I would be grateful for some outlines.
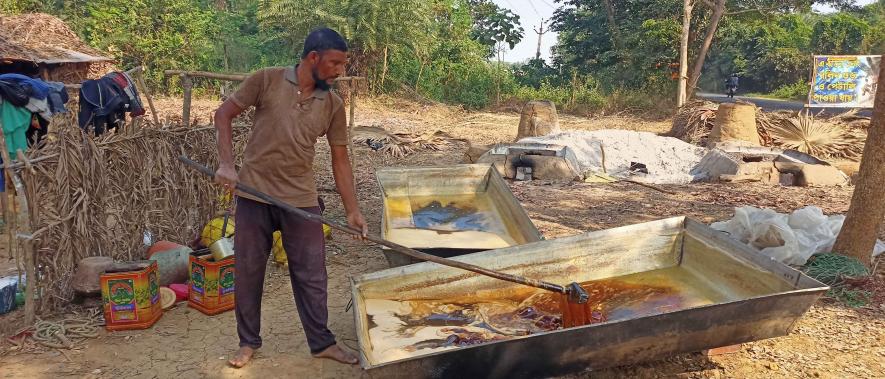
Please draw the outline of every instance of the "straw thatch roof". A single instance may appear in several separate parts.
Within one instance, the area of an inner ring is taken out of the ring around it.
[[[0,61],[28,61],[40,64],[81,63],[108,61],[112,60],[99,51],[88,46],[59,18],[43,13],[26,14],[0,17]]]

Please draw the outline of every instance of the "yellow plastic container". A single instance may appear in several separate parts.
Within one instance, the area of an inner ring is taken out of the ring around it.
[[[285,250],[284,250],[280,231],[275,231],[273,234],[273,239],[272,252],[275,262],[279,264],[287,264],[287,258]],[[323,224],[323,232],[326,239],[331,239],[331,228],[327,225]]]
[[[218,217],[209,221],[202,230],[200,243],[207,248],[213,243],[222,237],[222,229],[224,226],[224,217]],[[225,237],[230,237],[234,234],[235,228],[234,217],[228,217],[227,229],[223,235]]]

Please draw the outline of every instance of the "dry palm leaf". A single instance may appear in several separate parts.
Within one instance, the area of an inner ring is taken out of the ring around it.
[[[373,149],[392,156],[401,158],[419,149],[432,150],[437,151],[441,149],[454,141],[466,141],[464,140],[455,138],[448,134],[439,130],[418,135],[407,133],[394,133],[378,127],[372,127],[361,126],[353,128],[353,139],[361,143],[365,143]]]
[[[718,104],[707,101],[694,101],[680,108],[674,119],[671,130],[664,135],[666,136],[675,137],[687,142],[695,144],[702,144],[709,135],[712,130],[718,108]]]
[[[218,188],[177,161],[176,157],[182,153],[211,166],[217,162],[214,127],[192,127],[177,125],[156,125],[145,122],[140,127],[127,126],[115,132],[96,137],[84,134],[74,118],[58,116],[52,120],[50,137],[41,148],[29,150],[29,160],[40,163],[33,165],[33,170],[23,169],[20,173],[27,201],[39,274],[38,291],[53,296],[42,296],[38,304],[42,311],[49,311],[72,298],[71,275],[80,259],[91,256],[107,256],[123,261],[144,258],[141,249],[145,231],[150,231],[155,238],[185,243],[194,239],[207,221],[221,205]],[[234,128],[234,150],[240,157],[251,129],[238,122]]]
[[[858,109],[855,108],[834,116],[828,120],[829,122],[845,126],[852,129],[859,129],[866,130],[869,128],[871,119],[870,117],[862,116],[858,115]]]
[[[821,158],[844,158],[858,160],[862,154],[865,138],[862,132],[855,131],[842,126],[821,121],[815,119],[814,115],[807,111],[799,113],[796,117],[784,119],[779,122],[772,122],[766,126],[773,140],[774,144],[783,148],[794,149]]]

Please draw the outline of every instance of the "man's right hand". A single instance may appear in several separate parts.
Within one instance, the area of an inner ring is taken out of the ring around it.
[[[225,164],[221,164],[215,174],[215,182],[224,186],[229,189],[234,189],[238,181],[238,175],[233,165]]]

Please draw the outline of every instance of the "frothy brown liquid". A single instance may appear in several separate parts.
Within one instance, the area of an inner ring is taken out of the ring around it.
[[[587,282],[580,284],[590,296],[586,304],[570,304],[563,295],[540,290],[517,298],[498,298],[461,300],[457,299],[402,301],[388,301],[390,307],[397,303],[397,311],[366,308],[370,316],[385,314],[386,326],[376,329],[376,337],[384,341],[372,339],[380,356],[399,357],[417,355],[432,351],[514,338],[547,331],[658,314],[721,301],[721,295],[706,289],[683,270],[677,267]],[[376,324],[382,316],[374,318]]]

